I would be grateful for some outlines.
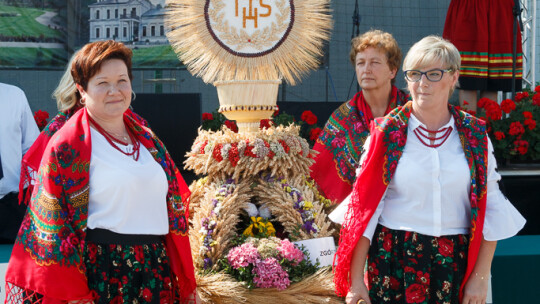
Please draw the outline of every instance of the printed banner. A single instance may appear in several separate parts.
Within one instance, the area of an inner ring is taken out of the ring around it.
[[[0,68],[63,69],[69,60],[69,56],[88,42],[111,39],[122,42],[133,50],[133,68],[167,69],[183,67],[181,63],[172,49],[165,35],[165,0],[119,0],[115,1],[87,0],[0,0]]]

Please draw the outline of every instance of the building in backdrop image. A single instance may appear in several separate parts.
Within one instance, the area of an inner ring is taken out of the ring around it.
[[[97,0],[95,3],[88,5],[90,12],[90,17],[89,21],[90,25],[90,42],[107,39],[111,39],[127,43],[141,43],[164,44],[168,43],[165,33],[164,21],[165,10],[161,3],[155,4],[148,0]]]

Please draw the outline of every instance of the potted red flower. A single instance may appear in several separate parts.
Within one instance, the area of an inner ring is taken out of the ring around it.
[[[39,110],[34,113],[34,118],[39,129],[41,131],[47,126],[49,117],[49,113],[45,111]]]
[[[533,90],[526,89],[521,92],[517,93],[514,100],[508,99],[502,101],[500,105],[496,102],[486,98],[480,99],[477,106],[483,110],[483,114],[488,126],[488,133],[493,144],[497,159],[521,162],[531,161],[535,162],[540,160],[540,124],[540,106],[540,85]]]
[[[272,126],[287,126],[291,124],[300,125],[300,136],[307,140],[312,148],[322,130],[318,125],[318,117],[311,111],[307,110],[302,113],[299,121],[296,120],[293,115],[282,112],[280,113],[278,109],[270,119],[264,119],[260,121],[260,129],[270,128]],[[202,130],[217,131],[221,129],[223,125],[235,132],[238,132],[238,128],[236,125],[235,121],[227,120],[224,115],[215,111],[211,113],[202,113]]]

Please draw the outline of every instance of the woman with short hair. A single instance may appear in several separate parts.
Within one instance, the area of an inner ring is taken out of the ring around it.
[[[195,302],[195,278],[188,235],[188,208],[189,190],[164,146],[151,130],[129,110],[132,97],[131,50],[121,43],[110,40],[86,44],[74,57],[71,67],[71,74],[77,90],[75,101],[63,111],[69,114],[64,121],[57,120],[58,128],[50,124],[44,133],[51,131],[52,137],[43,136],[44,150],[28,210],[13,249],[6,276],[7,288],[6,303],[118,303],[131,302],[152,303]],[[65,99],[69,103],[70,92]]]
[[[369,133],[369,125],[374,118],[383,116],[396,107],[405,104],[408,95],[394,86],[396,76],[402,59],[402,54],[397,42],[391,34],[378,30],[371,30],[353,39],[351,43],[350,60],[355,68],[357,80],[362,90],[356,94],[353,98],[336,109],[329,119],[317,140],[314,149],[319,152],[315,157],[315,162],[311,168],[311,176],[326,197],[336,203],[340,203],[351,193],[360,157],[363,152],[362,147]]]
[[[346,303],[455,303],[470,304],[485,303],[491,264],[497,240],[513,236],[524,226],[525,220],[500,191],[497,183],[500,179],[493,153],[493,148],[486,133],[485,122],[457,109],[447,102],[458,82],[460,63],[459,51],[449,42],[437,36],[428,36],[411,47],[404,61],[403,69],[412,101],[374,122],[362,162],[362,167],[356,182],[341,231],[340,242],[335,258],[335,280],[337,294],[346,296]],[[366,258],[367,262],[366,277],[367,287],[364,281]]]

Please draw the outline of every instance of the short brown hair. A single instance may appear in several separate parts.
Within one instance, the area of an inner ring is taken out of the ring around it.
[[[355,65],[356,57],[357,54],[364,51],[371,46],[386,54],[388,64],[391,70],[399,70],[402,58],[402,52],[393,36],[389,33],[378,30],[371,30],[352,39],[351,43],[350,60],[353,65]],[[395,76],[392,80],[392,85],[395,81]]]
[[[86,44],[82,49],[78,51],[71,65],[71,74],[75,83],[81,85],[85,91],[87,88],[88,82],[100,69],[103,62],[112,59],[119,59],[123,61],[127,67],[129,79],[132,80],[132,51],[123,44],[112,40],[108,40],[106,41],[99,41]]]

